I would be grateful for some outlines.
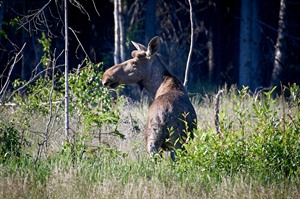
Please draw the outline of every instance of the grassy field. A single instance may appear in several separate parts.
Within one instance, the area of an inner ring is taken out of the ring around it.
[[[37,87],[32,87],[26,98],[15,97],[14,102],[18,105],[11,107],[1,105],[0,136],[0,198],[254,198],[300,198],[300,109],[300,90],[298,85],[285,86],[280,95],[275,95],[273,91],[264,91],[253,94],[248,89],[224,88],[224,92],[220,99],[220,118],[219,123],[221,134],[215,135],[215,93],[198,94],[191,97],[198,116],[198,129],[194,140],[186,144],[186,152],[178,151],[177,163],[172,162],[167,153],[163,159],[151,160],[146,153],[143,133],[149,101],[146,97],[137,103],[123,98],[111,98],[110,91],[100,89],[94,97],[86,86],[81,87],[73,78],[77,91],[72,90],[73,100],[71,104],[71,132],[74,138],[70,142],[66,141],[64,133],[63,106],[59,103],[49,103],[49,95],[54,102],[61,97],[59,93],[51,92],[51,84],[47,86],[39,82]],[[90,85],[91,89],[97,86]]]

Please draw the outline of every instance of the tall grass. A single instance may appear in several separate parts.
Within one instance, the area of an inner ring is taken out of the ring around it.
[[[75,102],[81,104],[73,109],[72,122],[71,128],[76,132],[76,142],[72,144],[63,141],[63,123],[59,118],[51,120],[51,128],[47,134],[43,133],[49,121],[49,113],[46,107],[41,107],[41,112],[33,110],[31,115],[24,115],[22,111],[17,109],[28,110],[30,102],[22,101],[27,109],[21,104],[15,108],[14,112],[2,107],[0,129],[0,145],[7,148],[2,147],[0,153],[0,198],[184,198],[300,198],[300,168],[300,144],[299,119],[300,91],[298,85],[291,85],[283,88],[279,96],[275,96],[274,90],[253,94],[246,88],[239,90],[235,88],[226,89],[221,99],[220,106],[220,119],[219,123],[221,134],[216,135],[214,123],[214,93],[195,96],[192,100],[198,116],[198,130],[194,132],[196,137],[185,146],[186,152],[178,151],[177,162],[171,161],[168,155],[156,161],[149,158],[145,151],[143,129],[149,104],[147,100],[133,103],[123,99],[120,103],[104,98],[107,107],[113,106],[115,117],[110,119],[115,125],[115,118],[118,118],[117,127],[106,121],[100,109],[96,109],[94,104],[89,104],[95,97]],[[50,136],[40,152],[40,156],[36,158],[37,153],[45,135]],[[90,95],[88,89],[83,86],[86,91],[85,99]],[[96,123],[95,118],[101,119],[102,123]],[[76,87],[78,96],[80,93],[80,87]],[[20,122],[20,113],[25,122]],[[75,86],[77,80],[73,78]]]

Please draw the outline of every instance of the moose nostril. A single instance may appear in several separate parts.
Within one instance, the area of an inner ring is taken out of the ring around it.
[[[113,81],[111,77],[111,76],[106,75],[106,76],[103,77],[102,81],[102,85],[105,86],[110,86],[110,85]]]
[[[109,81],[107,80],[103,80],[102,82],[103,86],[108,86],[109,85]]]
[[[102,84],[103,86],[107,86],[108,84],[108,78],[104,77],[102,79]]]

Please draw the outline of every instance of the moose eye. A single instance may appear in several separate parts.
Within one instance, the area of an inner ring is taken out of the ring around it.
[[[133,61],[132,64],[133,67],[137,67],[137,62],[135,61]]]

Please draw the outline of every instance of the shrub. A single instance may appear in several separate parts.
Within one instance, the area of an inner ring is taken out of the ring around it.
[[[180,154],[179,163],[179,168],[188,169],[186,168],[194,169],[198,167],[199,172],[203,172],[203,176],[215,176],[218,180],[223,176],[233,176],[239,174],[243,174],[250,175],[265,181],[272,179],[281,180],[291,178],[299,175],[300,155],[300,125],[299,118],[300,114],[298,106],[300,101],[299,94],[299,87],[295,85],[285,88],[289,97],[286,101],[284,97],[271,98],[275,88],[270,91],[255,95],[251,94],[246,86],[240,91],[230,93],[233,105],[233,111],[224,108],[220,114],[220,129],[222,133],[218,135],[212,130],[205,132],[200,129],[195,133],[197,137],[193,142],[186,144],[187,153]]]
[[[69,143],[75,149],[79,145],[75,143],[83,137],[91,143],[95,136],[101,137],[101,128],[106,125],[113,129],[111,133],[105,133],[113,136],[124,137],[124,135],[117,130],[117,124],[119,120],[119,106],[123,101],[119,94],[117,89],[115,99],[109,92],[109,90],[101,85],[103,67],[103,63],[94,64],[86,61],[86,66],[80,70],[74,71],[69,74],[69,109],[71,133],[73,143]],[[22,131],[29,132],[39,136],[38,150],[47,145],[51,140],[57,142],[53,139],[54,132],[61,131],[61,138],[64,134],[62,128],[64,117],[64,76],[58,73],[51,76],[48,74],[35,80],[31,85],[21,81],[16,81],[12,84],[17,88],[26,85],[26,87],[14,95],[13,101],[17,104],[14,116],[18,126]],[[63,146],[66,143],[62,142]]]
[[[4,162],[8,159],[13,158],[18,158],[21,156],[22,152],[24,146],[29,145],[29,143],[26,139],[22,134],[22,133],[17,130],[11,122],[6,122],[0,121],[0,162]]]
[[[82,70],[77,73],[71,74],[69,77],[70,94],[72,98],[70,105],[70,111],[71,115],[77,115],[82,117],[82,122],[84,126],[84,131],[92,131],[101,128],[102,125],[107,124],[116,126],[119,119],[119,105],[123,102],[122,98],[118,96],[118,90],[116,90],[117,98],[114,98],[109,92],[109,90],[101,85],[102,79],[103,63],[95,64],[87,62],[87,66]],[[65,81],[62,78],[61,81]]]

